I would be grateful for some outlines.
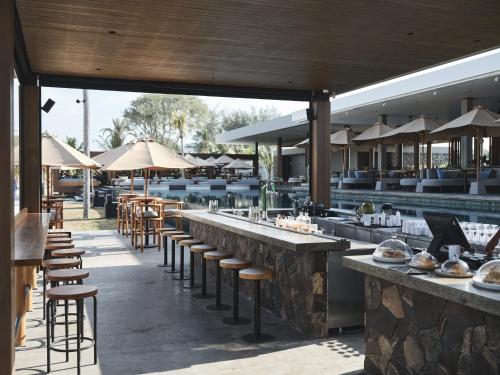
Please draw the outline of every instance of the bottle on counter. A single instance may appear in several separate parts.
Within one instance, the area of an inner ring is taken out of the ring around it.
[[[387,224],[386,215],[387,214],[383,211],[380,216],[381,217],[380,221],[382,226],[386,226]]]
[[[396,213],[395,226],[400,227],[401,227],[402,223],[401,222],[401,215],[399,209]]]
[[[304,232],[309,232],[312,222],[311,218],[307,212],[306,212],[303,219],[304,227]]]

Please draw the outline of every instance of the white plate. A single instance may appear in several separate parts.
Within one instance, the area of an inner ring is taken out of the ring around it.
[[[480,280],[476,277],[474,277],[473,280],[473,284],[476,286],[487,289],[498,291],[500,291],[500,284],[496,284],[486,283]]]
[[[408,262],[411,258],[410,257],[402,258],[396,258],[382,257],[374,255],[373,254],[373,259],[380,262],[389,263],[404,263]]]
[[[438,275],[442,277],[453,278],[459,278],[461,279],[466,278],[470,278],[474,276],[474,274],[475,273],[471,272],[465,275],[460,275],[448,273],[444,272],[439,269],[436,269],[435,272]]]

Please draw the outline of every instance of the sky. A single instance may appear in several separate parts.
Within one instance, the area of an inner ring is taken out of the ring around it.
[[[42,131],[47,131],[64,140],[66,136],[76,137],[81,142],[83,135],[83,105],[76,103],[76,99],[82,99],[82,89],[42,88],[42,106],[49,97],[57,103],[48,114],[42,111]],[[108,91],[88,90],[91,150],[98,150],[102,148],[97,141],[101,129],[112,126],[112,119],[121,117],[124,110],[130,102],[142,94],[138,93]],[[237,110],[249,110],[252,106],[258,109],[273,106],[284,116],[294,111],[306,108],[309,104],[305,102],[281,101],[253,99],[223,98],[219,97],[201,97],[211,109],[216,107],[220,110],[228,111]]]

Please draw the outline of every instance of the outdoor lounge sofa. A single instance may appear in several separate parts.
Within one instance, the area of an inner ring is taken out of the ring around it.
[[[449,191],[464,192],[464,188],[465,180],[463,173],[459,170],[431,169],[425,169],[425,177],[418,184],[417,182],[416,192],[423,192],[440,191],[438,192]]]

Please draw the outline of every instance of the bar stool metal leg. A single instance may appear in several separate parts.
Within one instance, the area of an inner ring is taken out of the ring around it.
[[[94,349],[94,364],[97,364],[97,299],[94,295],[93,297],[94,305]]]
[[[211,293],[207,293],[206,277],[206,273],[207,261],[205,257],[202,257],[202,287],[201,285],[202,290],[201,293],[194,294],[193,296],[194,298],[203,299],[207,299],[215,297],[215,295]]]
[[[253,280],[254,286],[254,333],[248,334],[242,337],[244,340],[250,343],[260,343],[270,341],[274,339],[274,337],[267,334],[261,333],[261,313],[260,309],[261,305],[260,300],[260,280]]]
[[[66,354],[66,362],[70,361],[69,360],[69,344],[68,337],[69,333],[68,326],[68,301],[66,300],[64,301],[65,315],[65,336],[66,342],[65,340],[66,351],[65,356]]]
[[[76,325],[77,327],[77,337],[76,341],[77,349],[77,374],[80,375],[81,370],[80,369],[80,363],[81,357],[80,350],[81,338],[82,334],[81,329],[81,324],[79,324],[80,319],[82,319],[82,308],[81,303],[82,305],[82,300],[78,300],[76,301],[77,313],[77,319],[78,321]]]
[[[179,276],[177,277],[173,277],[174,280],[186,280],[189,278],[184,275],[184,246],[181,245],[179,246],[180,250],[180,257]]]
[[[172,238],[171,243],[171,269],[164,272],[169,273],[178,273],[175,268],[175,242]]]
[[[251,323],[249,318],[239,316],[239,270],[237,269],[232,270],[233,274],[233,316],[229,317],[223,318],[223,323],[230,325],[243,325]]]
[[[201,287],[203,285],[199,284],[195,284],[195,253],[191,251],[190,252],[190,267],[189,284],[184,286],[185,288],[190,289],[196,289]]]
[[[163,244],[164,256],[163,260],[163,264],[159,264],[158,267],[168,267],[168,238],[166,237],[164,237]]]
[[[226,304],[221,304],[221,269],[219,265],[219,261],[217,261],[216,270],[216,302],[217,303],[208,305],[205,307],[209,310],[222,311],[231,309],[231,306]]]
[[[51,339],[50,335],[51,331],[50,326],[50,314],[49,316],[51,309],[51,300],[49,300],[46,304],[44,309],[46,316],[45,314],[46,320],[46,346],[47,366],[47,373],[50,373],[50,345]]]

